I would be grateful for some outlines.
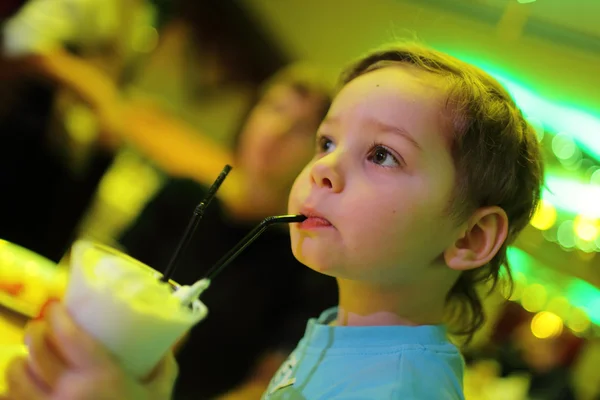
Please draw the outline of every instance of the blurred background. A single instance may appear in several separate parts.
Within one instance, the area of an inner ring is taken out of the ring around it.
[[[333,84],[341,68],[371,48],[398,38],[415,38],[476,65],[496,76],[509,90],[534,126],[544,149],[548,167],[543,200],[533,220],[510,251],[515,290],[502,290],[485,301],[491,318],[485,328],[465,351],[469,366],[465,384],[469,399],[600,399],[600,167],[600,2],[593,0],[343,0],[79,0],[1,0],[2,47],[0,62],[0,238],[34,252],[57,264],[76,237],[87,237],[119,247],[119,237],[171,176],[188,177],[203,182],[213,180],[237,145],[238,131],[262,92],[264,80],[295,60],[320,65],[323,79]],[[10,308],[24,275],[34,288],[21,300],[32,303],[49,294],[46,274],[32,264],[17,274],[14,259],[0,254],[1,302]],[[6,314],[6,333],[0,337],[8,343],[19,338],[18,317]]]

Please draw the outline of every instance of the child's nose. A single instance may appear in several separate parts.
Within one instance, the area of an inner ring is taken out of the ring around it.
[[[327,189],[333,192],[339,192],[343,190],[344,182],[343,177],[339,170],[339,168],[332,154],[330,154],[316,161],[313,165],[311,171],[311,178],[313,183],[318,187]]]

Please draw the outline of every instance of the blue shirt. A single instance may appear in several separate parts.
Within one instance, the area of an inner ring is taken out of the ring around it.
[[[304,337],[275,375],[263,396],[263,400],[300,399],[314,400],[325,399],[363,399],[376,400],[380,399],[429,400],[464,399],[462,388],[464,361],[459,351],[448,339],[444,325],[410,326],[370,326],[364,327],[328,326],[336,317],[338,311],[335,307],[322,313],[319,319],[311,319],[308,323]]]

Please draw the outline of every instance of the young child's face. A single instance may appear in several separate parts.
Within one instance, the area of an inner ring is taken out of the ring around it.
[[[443,111],[445,96],[438,77],[411,66],[395,66],[372,71],[353,80],[343,88],[336,98],[317,135],[317,153],[297,178],[292,189],[289,202],[289,212],[319,216],[291,226],[292,249],[297,259],[317,271],[340,278],[393,284],[425,279],[433,269],[432,263],[440,260],[444,250],[458,238],[458,227],[447,213],[455,178],[455,170],[449,148],[448,122]]]

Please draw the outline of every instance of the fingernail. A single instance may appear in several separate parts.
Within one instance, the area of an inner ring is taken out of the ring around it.
[[[57,298],[49,298],[41,307],[38,316],[33,319],[36,320],[40,320],[44,319],[47,313],[49,306],[54,303],[61,301]]]

